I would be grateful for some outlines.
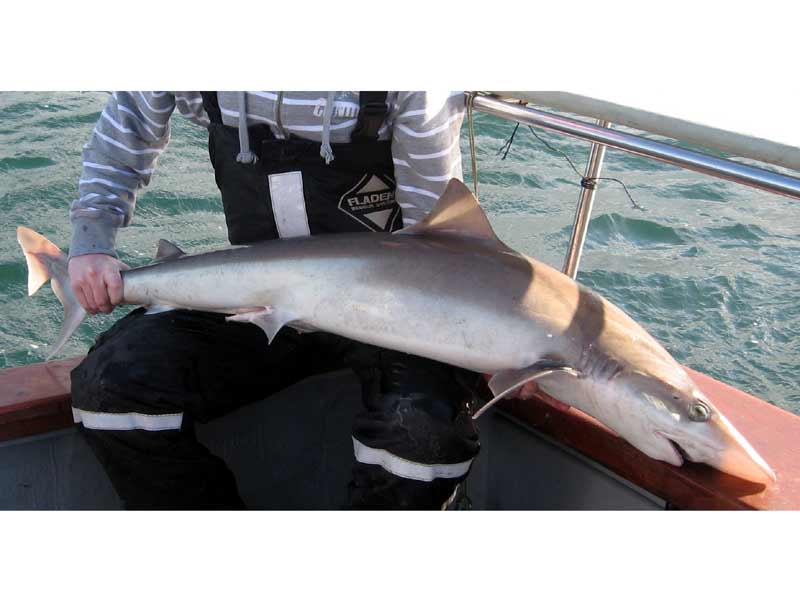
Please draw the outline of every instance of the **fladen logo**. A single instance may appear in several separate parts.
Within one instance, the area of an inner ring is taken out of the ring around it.
[[[339,209],[346,213],[373,231],[391,231],[400,211],[395,198],[394,181],[387,176],[367,173],[363,176],[357,185],[343,195],[339,203]]]

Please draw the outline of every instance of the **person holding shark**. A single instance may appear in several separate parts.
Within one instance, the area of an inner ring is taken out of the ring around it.
[[[121,273],[122,264],[102,251],[107,215],[130,215],[130,206],[111,193],[89,192],[74,206],[73,262],[45,237],[21,225],[16,232],[28,266],[30,296],[49,280],[65,311],[63,331],[50,356],[58,352],[87,314],[119,303],[141,306],[100,336],[84,362],[73,371],[73,414],[128,508],[242,508],[231,471],[194,438],[194,422],[209,420],[313,374],[349,367],[359,376],[364,411],[355,418],[352,438],[355,466],[350,487],[350,505],[357,508],[440,508],[468,473],[479,445],[466,407],[468,392],[486,372],[493,397],[472,419],[509,394],[527,398],[535,387],[600,421],[646,455],[680,467],[685,460],[707,464],[737,477],[770,485],[778,475],[716,407],[670,353],[619,307],[557,270],[511,249],[498,238],[475,196],[454,176],[422,219],[408,218],[402,230],[395,227],[395,191],[426,191],[386,172],[390,165],[446,157],[458,143],[440,151],[411,144],[406,158],[399,158],[396,132],[388,146],[372,142],[330,143],[332,110],[323,110],[322,141],[286,138],[289,143],[273,143],[274,132],[245,126],[247,98],[239,94],[237,114],[220,94],[199,96],[204,111],[195,118],[209,120],[210,150],[225,208],[232,248],[191,255],[162,240],[154,263]],[[459,106],[444,122],[435,123],[442,104],[430,103],[429,109],[408,107],[387,122],[396,130],[404,128],[401,118],[426,115],[421,128],[405,127],[412,138],[432,138],[460,120]],[[86,147],[85,168],[132,177],[151,173],[153,161],[106,161],[94,151],[94,137]],[[98,127],[93,135],[136,157],[149,155],[147,146],[113,138]],[[382,132],[388,106],[359,109],[377,119],[362,130]],[[85,173],[82,183],[136,192],[97,173]],[[136,123],[103,115],[119,133],[130,135]],[[214,119],[229,112],[242,119],[238,130]],[[325,221],[335,221],[336,209],[348,216],[328,236]],[[326,172],[334,153],[344,161],[343,172]],[[142,114],[119,102],[117,111],[145,118]],[[244,168],[269,159],[256,174]],[[265,195],[262,205],[247,202],[260,193]],[[139,97],[148,104],[165,93]],[[249,150],[260,134],[259,154]],[[302,194],[324,180],[313,196]],[[439,176],[424,174],[422,180],[439,181]]]
[[[351,508],[437,509],[445,505],[467,473],[479,449],[477,432],[468,413],[469,387],[477,385],[477,374],[436,361],[365,344],[324,332],[301,333],[285,326],[268,345],[263,330],[216,313],[152,308],[134,310],[101,336],[72,375],[72,400],[81,429],[127,509],[243,509],[234,477],[223,461],[196,440],[192,427],[270,395],[310,375],[351,367],[361,381],[364,410],[353,423],[354,466],[348,494]],[[75,296],[88,313],[109,312],[122,300],[121,269],[114,250],[117,230],[131,222],[137,193],[149,183],[158,157],[168,145],[170,118],[174,111],[209,129],[209,154],[221,194],[230,244],[245,245],[272,239],[346,232],[392,232],[422,221],[451,178],[462,178],[459,134],[464,112],[464,94],[417,92],[117,92],[111,96],[84,150],[79,199],[72,204],[69,272]]]

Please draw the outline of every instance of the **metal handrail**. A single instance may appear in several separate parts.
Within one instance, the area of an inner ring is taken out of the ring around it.
[[[512,103],[472,92],[467,95],[469,114],[474,185],[477,196],[477,167],[475,163],[474,135],[472,131],[472,113],[473,109],[517,122],[550,130],[593,143],[578,205],[563,270],[566,274],[575,280],[585,240],[594,199],[597,178],[601,169],[605,148],[610,147],[657,160],[766,191],[800,200],[800,179],[682,148],[666,143],[653,141],[636,135],[612,130],[610,122],[601,120],[597,125],[531,108],[521,103]]]
[[[743,164],[665,143],[646,139],[637,135],[609,129],[567,117],[486,96],[473,97],[472,104],[474,109],[503,118],[561,133],[573,137],[664,162],[759,189],[800,200],[800,179],[764,169]]]

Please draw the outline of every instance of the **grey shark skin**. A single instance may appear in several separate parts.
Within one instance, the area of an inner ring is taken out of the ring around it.
[[[453,179],[426,220],[393,234],[338,234],[278,240],[187,256],[174,246],[162,241],[155,264],[123,272],[124,303],[150,306],[154,310],[185,308],[231,314],[230,320],[252,322],[263,329],[270,340],[286,324],[302,330],[322,330],[370,344],[419,355],[475,371],[494,374],[490,384],[496,400],[534,379],[547,394],[596,418],[648,456],[680,466],[684,459],[708,464],[741,478],[765,483],[776,478],[769,466],[700,390],[664,348],[619,308],[556,270],[510,249],[497,238],[476,199],[462,183]],[[65,325],[54,355],[86,316],[72,294],[66,270],[66,258],[49,240],[21,226],[17,233],[29,266],[29,294],[33,293],[49,278],[65,309]]]

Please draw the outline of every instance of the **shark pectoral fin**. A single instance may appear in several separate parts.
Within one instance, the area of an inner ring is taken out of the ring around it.
[[[555,373],[562,373],[575,377],[579,377],[579,372],[570,367],[549,361],[540,361],[524,369],[502,371],[495,374],[490,380],[488,384],[494,397],[476,412],[472,419],[476,419],[497,402],[526,383],[536,380]]]
[[[520,387],[526,383],[540,378],[555,372],[562,372],[577,377],[580,373],[576,370],[563,364],[554,362],[549,360],[541,360],[523,369],[502,371],[494,375],[489,382],[490,389],[495,396],[492,401],[509,393]]]
[[[266,334],[270,343],[281,329],[286,325],[296,320],[296,317],[291,313],[270,307],[262,307],[260,309],[233,315],[226,318],[226,321],[251,323],[261,328]]]

